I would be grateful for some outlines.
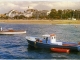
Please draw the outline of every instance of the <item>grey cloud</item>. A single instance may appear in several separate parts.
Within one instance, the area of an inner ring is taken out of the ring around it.
[[[27,6],[31,4],[30,2],[26,1],[13,1],[15,2],[11,2],[13,3],[20,6]]]
[[[23,11],[27,9],[29,7],[27,6],[34,8],[34,9],[43,10],[57,9],[80,9],[80,2],[79,1],[77,2],[71,2],[73,1],[69,2],[70,3],[63,1],[65,2],[59,1],[3,1],[5,2],[0,2],[0,13],[6,13],[11,10],[14,9],[19,11]],[[13,4],[15,6],[13,7],[8,4]],[[24,9],[23,10],[23,8],[24,8]]]
[[[41,4],[38,4],[38,5],[34,7],[34,9],[43,10],[50,10],[51,8],[49,6]]]

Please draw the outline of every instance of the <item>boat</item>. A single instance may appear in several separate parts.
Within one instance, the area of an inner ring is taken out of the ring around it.
[[[0,29],[0,35],[9,34],[25,34],[27,32],[23,30],[15,30],[12,28],[8,28],[8,30],[3,30],[1,26]]]
[[[56,35],[54,34],[44,34],[46,35],[42,35],[42,37],[36,37],[30,36],[26,36],[26,41],[27,39],[28,45],[29,45],[33,47],[38,48],[49,49],[54,52],[64,52],[62,53],[67,52],[65,53],[74,52],[79,52],[80,50],[80,43],[74,42],[65,42],[57,41],[56,39]]]

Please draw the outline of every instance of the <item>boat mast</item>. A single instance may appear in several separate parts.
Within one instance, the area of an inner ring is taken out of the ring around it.
[[[2,31],[2,27],[0,27],[0,31]]]

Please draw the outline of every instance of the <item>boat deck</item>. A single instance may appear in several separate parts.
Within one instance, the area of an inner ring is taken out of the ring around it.
[[[78,44],[79,43],[71,42],[62,42],[62,45],[63,46],[77,46]],[[46,44],[53,44],[49,41],[51,40],[49,39],[47,40],[43,39],[43,41],[42,39],[40,43]],[[57,43],[52,43],[56,45],[58,45],[58,43],[61,43],[60,41],[55,42]]]

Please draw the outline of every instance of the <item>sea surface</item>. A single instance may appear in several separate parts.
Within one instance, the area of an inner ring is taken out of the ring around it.
[[[42,24],[43,25],[38,24],[40,25],[34,24],[8,24],[0,23],[0,26],[3,27],[3,30],[7,30],[9,28],[13,28],[15,30],[26,30],[27,32],[26,34],[14,35],[0,35],[0,59],[80,59],[80,52],[72,53],[58,53],[52,52],[48,50],[42,49],[38,49],[30,48],[28,45],[27,41],[25,37],[28,36],[34,36],[38,37],[44,34],[52,34],[52,33],[56,34],[57,38],[58,41],[75,42],[80,42],[80,25],[52,25],[54,24],[50,25],[46,25]]]

